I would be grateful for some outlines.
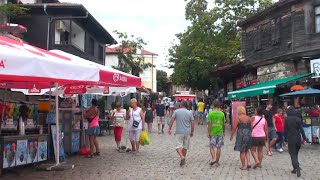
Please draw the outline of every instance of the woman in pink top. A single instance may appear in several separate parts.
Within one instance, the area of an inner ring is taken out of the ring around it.
[[[255,160],[255,163],[254,168],[258,168],[257,167],[261,168],[262,161],[263,157],[263,147],[268,137],[268,127],[267,122],[263,116],[263,109],[261,108],[257,108],[255,112],[255,116],[252,117],[252,142],[251,151],[252,155]]]
[[[86,114],[86,116],[89,122],[89,126],[87,130],[87,135],[89,135],[90,149],[90,155],[88,155],[88,158],[92,158],[95,154],[96,156],[100,155],[100,153],[98,141],[97,142],[96,136],[99,135],[100,130],[99,125],[99,110],[97,107],[98,103],[96,99],[92,99],[92,105],[89,109]],[[96,148],[96,152],[94,153],[94,148]]]

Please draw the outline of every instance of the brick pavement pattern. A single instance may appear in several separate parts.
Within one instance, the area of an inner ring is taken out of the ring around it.
[[[222,150],[222,154],[219,167],[209,167],[211,159],[208,145],[209,141],[206,135],[206,126],[200,126],[196,125],[195,135],[191,140],[191,146],[186,159],[187,164],[183,167],[178,166],[180,162],[175,149],[175,137],[167,135],[167,126],[165,135],[159,135],[156,133],[150,134],[151,144],[147,146],[141,147],[140,153],[136,155],[131,153],[120,153],[115,150],[115,143],[112,135],[98,137],[101,144],[101,156],[90,159],[79,156],[69,157],[68,162],[75,165],[74,170],[54,171],[38,171],[33,167],[29,167],[21,168],[13,172],[5,172],[0,178],[2,180],[35,180],[39,179],[58,180],[97,180],[148,179],[152,180],[169,179],[214,179],[223,180],[240,179],[249,180],[253,179],[260,180],[264,179],[266,180],[297,179],[296,175],[291,174],[291,165],[289,155],[286,148],[282,154],[275,152],[272,157],[265,156],[261,169],[253,169],[242,171],[238,168],[240,167],[239,153],[233,150],[235,141],[230,142],[230,127],[228,127],[225,140],[225,145]],[[306,145],[302,147],[300,155],[300,161],[302,169],[302,177],[298,179],[320,179],[320,145]],[[156,124],[154,124],[154,130],[156,130]]]

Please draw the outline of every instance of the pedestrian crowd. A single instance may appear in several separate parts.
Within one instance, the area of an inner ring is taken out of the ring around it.
[[[176,150],[180,158],[180,166],[184,166],[186,163],[187,152],[190,146],[190,139],[194,136],[195,122],[195,118],[198,122],[198,126],[207,125],[207,136],[209,140],[210,153],[212,160],[209,165],[212,166],[220,166],[221,150],[224,144],[226,122],[232,124],[232,129],[230,139],[231,142],[236,135],[234,150],[240,152],[241,170],[245,170],[262,168],[264,149],[266,145],[266,155],[272,156],[274,148],[281,153],[286,141],[287,144],[293,168],[292,173],[296,173],[299,178],[301,175],[301,170],[298,159],[298,154],[302,143],[306,143],[306,137],[302,125],[301,114],[292,106],[288,106],[287,110],[279,109],[276,114],[272,114],[272,103],[268,102],[265,109],[259,107],[255,110],[255,114],[251,117],[247,116],[245,107],[241,106],[237,107],[237,117],[233,117],[232,123],[228,106],[223,106],[217,101],[205,104],[201,98],[197,104],[195,100],[191,101],[163,101],[159,98],[154,106],[149,103],[143,108],[139,107],[136,99],[130,99],[131,108],[128,110],[121,108],[121,103],[116,103],[116,109],[112,111],[111,118],[113,120],[114,134],[116,145],[116,149],[120,150],[121,138],[126,119],[128,122],[128,134],[132,147],[131,151],[135,153],[139,153],[139,137],[142,130],[145,130],[145,123],[149,133],[153,133],[152,127],[153,119],[156,118],[158,128],[157,130],[158,134],[164,134],[165,123],[169,125],[168,132],[169,135],[173,134],[172,130],[174,123],[176,128],[174,133],[176,140]],[[90,147],[91,153],[89,157],[100,154],[99,148],[95,132],[97,129],[95,119],[89,124],[88,134],[90,135]],[[97,119],[96,118],[99,111],[96,107],[96,102],[92,102],[93,106],[89,110],[87,114],[87,118]],[[252,167],[251,160],[252,155],[254,162]],[[94,155],[94,147],[97,149]]]

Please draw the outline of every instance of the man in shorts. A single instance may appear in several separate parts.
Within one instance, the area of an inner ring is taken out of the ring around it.
[[[165,108],[165,104],[163,104],[161,103],[161,99],[158,99],[154,112],[154,118],[156,114],[158,125],[158,134],[164,134],[165,121],[166,113],[167,115]],[[162,128],[161,130],[161,126],[162,124]]]
[[[221,153],[221,148],[224,144],[225,124],[225,118],[224,114],[220,109],[220,104],[218,101],[214,101],[213,104],[213,111],[210,112],[208,116],[208,137],[210,140],[210,153],[212,157],[212,162],[210,163],[211,167],[213,165],[220,166],[219,162]],[[215,148],[217,149],[215,154]]]
[[[266,119],[268,126],[268,135],[269,133],[268,141],[267,154],[268,156],[272,156],[272,148],[275,144],[277,140],[276,128],[275,123],[274,117],[272,111],[272,102],[270,101],[268,102],[267,103],[266,108],[263,112],[264,118]]]
[[[188,105],[186,101],[182,101],[180,107],[180,109],[177,109],[173,114],[170,123],[168,134],[171,135],[171,130],[174,123],[176,120],[176,130],[175,135],[177,140],[176,149],[177,152],[180,157],[181,161],[180,162],[180,166],[181,166],[185,165],[186,161],[187,150],[189,149],[190,143],[190,137],[192,137],[194,133],[194,119],[192,114],[191,111],[187,110]]]
[[[198,104],[197,105],[198,110],[197,108],[198,114],[198,125],[201,125],[199,124],[203,125],[204,123],[203,124],[204,119],[204,115],[205,105],[202,100],[199,100]]]

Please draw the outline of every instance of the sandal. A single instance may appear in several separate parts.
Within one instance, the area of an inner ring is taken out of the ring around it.
[[[208,165],[212,166],[216,163],[218,162],[214,161],[212,162]]]
[[[91,154],[91,155],[86,156],[87,158],[91,158],[95,157]]]
[[[97,152],[93,154],[96,156],[100,156],[100,152]]]
[[[217,161],[215,165],[217,167],[219,167],[220,165]]]
[[[240,167],[241,170],[247,170],[247,168]]]
[[[247,165],[247,169],[250,169],[251,167],[251,165]]]
[[[258,163],[254,165],[253,169],[255,169],[262,166],[260,165],[262,164]]]

